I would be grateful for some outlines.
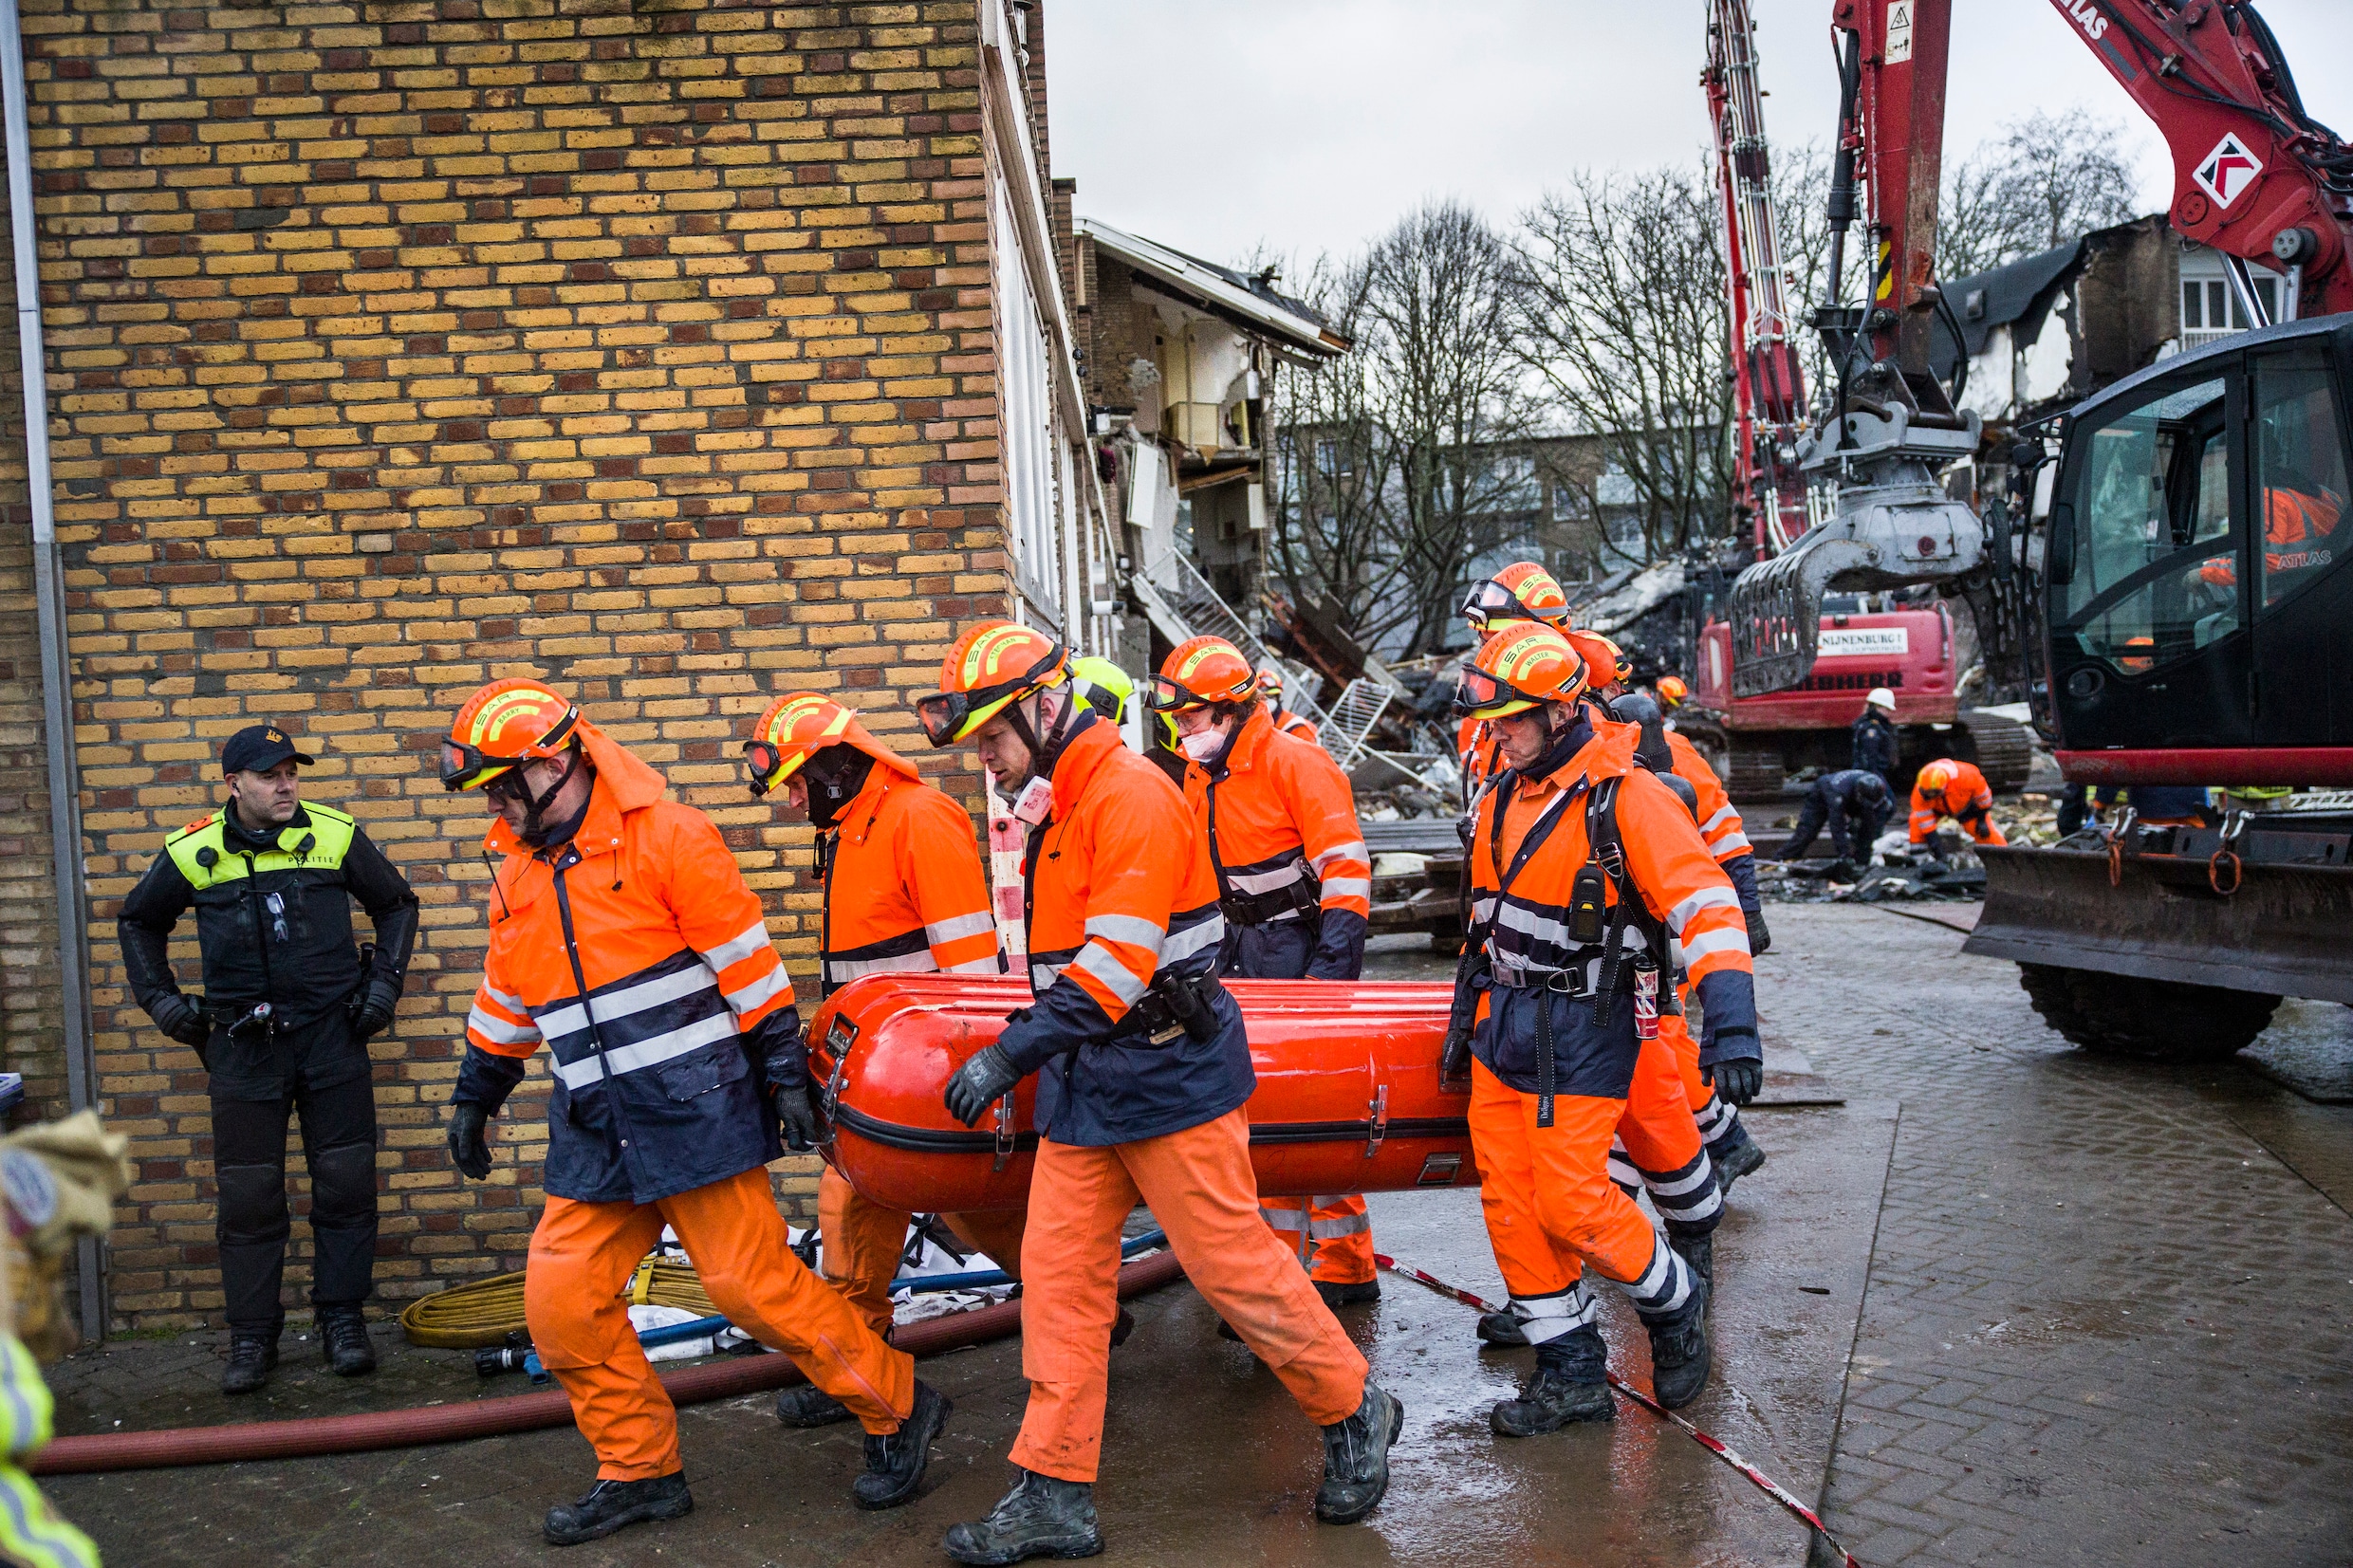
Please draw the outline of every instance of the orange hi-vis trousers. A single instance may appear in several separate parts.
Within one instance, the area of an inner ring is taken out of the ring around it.
[[[1365,1198],[1358,1193],[1306,1197],[1262,1197],[1258,1204],[1267,1224],[1306,1267],[1311,1281],[1337,1284],[1355,1284],[1372,1281],[1377,1277],[1371,1226]]]
[[[597,1452],[601,1480],[637,1481],[681,1470],[675,1410],[631,1329],[621,1293],[638,1263],[657,1245],[665,1223],[676,1229],[713,1303],[734,1325],[788,1356],[813,1383],[846,1405],[871,1435],[893,1433],[913,1406],[913,1358],[884,1343],[844,1300],[795,1259],[764,1167],[648,1204],[584,1202],[551,1196],[531,1238],[526,1282],[526,1318],[538,1356],[567,1392],[579,1428]]]
[[[820,1264],[823,1275],[878,1334],[887,1336],[894,1320],[890,1287],[902,1259],[912,1214],[883,1208],[862,1197],[829,1165],[821,1173],[819,1190]],[[941,1219],[965,1245],[979,1252],[1015,1279],[1020,1279],[1020,1255],[1026,1218],[1020,1211],[942,1214]]]
[[[1690,1296],[1694,1276],[1637,1205],[1610,1180],[1607,1155],[1626,1111],[1626,1101],[1600,1097],[1558,1096],[1553,1127],[1538,1127],[1538,1096],[1513,1090],[1474,1061],[1469,1119],[1482,1182],[1481,1200],[1491,1245],[1528,1338],[1537,1345],[1594,1321],[1599,1308],[1582,1283],[1584,1264],[1625,1291],[1640,1312],[1658,1313],[1679,1308]]]
[[[1023,1369],[1031,1385],[1027,1412],[1009,1459],[1025,1468],[1066,1481],[1093,1483],[1099,1467],[1122,1224],[1139,1200],[1149,1205],[1191,1282],[1321,1428],[1347,1419],[1361,1407],[1369,1368],[1288,1251],[1260,1217],[1249,1153],[1247,1115],[1239,1108],[1212,1121],[1163,1135],[1111,1147],[1072,1146],[1041,1139],[1032,1177],[1023,1259]]]
[[[1691,1106],[1679,1062],[1668,1036],[1670,1023],[1680,1028],[1682,1018],[1661,1014],[1658,1037],[1641,1043],[1611,1160],[1613,1180],[1630,1194],[1638,1188],[1647,1189],[1658,1212],[1678,1236],[1712,1230],[1724,1209],[1714,1171]]]
[[[1658,1041],[1673,1056],[1682,1081],[1683,1093],[1701,1139],[1712,1152],[1712,1159],[1746,1137],[1735,1107],[1721,1098],[1700,1074],[1698,1042],[1690,1034],[1687,1016],[1660,1014]],[[1684,987],[1685,1006],[1690,1005],[1690,988]]]

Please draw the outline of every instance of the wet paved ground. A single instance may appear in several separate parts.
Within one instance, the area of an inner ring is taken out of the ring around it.
[[[1777,907],[1774,950],[1761,967],[1775,1100],[1844,1102],[1751,1113],[1772,1163],[1739,1188],[1720,1240],[1717,1382],[1690,1413],[1807,1499],[1827,1488],[1829,1521],[1865,1563],[2315,1563],[2346,1561],[2353,1378],[2345,1369],[2346,1301],[2353,1299],[2353,1107],[2312,1103],[2282,1083],[2326,1095],[2353,1056],[2348,1010],[2294,1004],[2241,1063],[2158,1071],[2087,1059],[2041,1028],[2008,967],[1961,957],[1955,930],[1877,909]],[[1691,1442],[1626,1404],[1616,1425],[1507,1445],[1488,1434],[1484,1411],[1522,1374],[1525,1357],[1474,1351],[1468,1310],[1394,1278],[1381,1303],[1344,1316],[1409,1412],[1390,1501],[1367,1526],[1332,1530],[1309,1515],[1321,1449],[1305,1419],[1183,1285],[1138,1301],[1139,1334],[1118,1354],[1100,1504],[1114,1563],[1464,1561],[1484,1550],[1521,1560],[1663,1564],[1799,1563],[1806,1534]],[[892,1515],[859,1515],[845,1500],[861,1458],[854,1430],[785,1433],[761,1396],[682,1412],[695,1516],[560,1554],[537,1540],[538,1515],[589,1474],[586,1447],[568,1430],[406,1452],[51,1481],[51,1493],[121,1564],[514,1562],[927,1563],[948,1523],[984,1511],[1001,1491],[1024,1391],[1014,1341],[925,1364],[958,1407],[924,1498]],[[479,1386],[460,1356],[391,1346],[384,1374],[359,1383],[330,1378],[292,1337],[269,1407],[217,1396],[218,1336],[119,1344],[57,1370],[64,1430],[87,1431],[352,1411],[515,1392],[520,1380]],[[1376,1197],[1380,1245],[1484,1295],[1501,1295],[1469,1193]],[[1645,1380],[1643,1337],[1613,1299],[1607,1328],[1621,1374]],[[1387,977],[1437,971],[1400,938],[1374,962]]]

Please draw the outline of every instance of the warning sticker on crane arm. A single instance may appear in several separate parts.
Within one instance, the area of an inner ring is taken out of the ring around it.
[[[1903,656],[1909,654],[1909,628],[1896,626],[1862,628],[1823,628],[1818,632],[1817,657],[1858,656]]]
[[[1889,65],[1907,63],[1912,59],[1912,35],[1915,0],[1888,0],[1887,9],[1883,63]]]
[[[2251,186],[2264,165],[2234,134],[2227,134],[2194,172],[2194,179],[2214,200],[2218,207],[2227,209]]]

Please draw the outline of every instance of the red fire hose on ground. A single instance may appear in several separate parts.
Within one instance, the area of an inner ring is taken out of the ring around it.
[[[353,1415],[57,1438],[26,1466],[35,1475],[76,1474],[350,1453],[448,1443],[571,1425],[573,1418],[568,1397],[561,1390],[475,1401]],[[803,1381],[788,1356],[769,1355],[682,1370],[662,1378],[673,1403],[684,1406],[764,1392]],[[1012,1301],[926,1320],[897,1330],[893,1343],[918,1358],[1010,1337],[1019,1332],[1021,1303]],[[1165,1251],[1121,1268],[1118,1293],[1122,1300],[1167,1285],[1181,1274],[1174,1253]]]

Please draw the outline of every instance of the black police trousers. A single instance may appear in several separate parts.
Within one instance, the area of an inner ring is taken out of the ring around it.
[[[1788,862],[1805,858],[1823,829],[1829,824],[1831,811],[1844,808],[1835,806],[1826,809],[1810,794],[1803,802],[1791,835],[1775,858]],[[1883,828],[1885,818],[1875,813],[1859,817],[1849,811],[1846,818],[1848,844],[1835,853],[1859,861],[1869,858],[1871,847]]]
[[[289,1117],[297,1115],[313,1193],[309,1220],[314,1245],[314,1276],[310,1298],[314,1307],[357,1305],[370,1294],[379,1222],[376,1171],[377,1124],[372,1083],[364,1075],[326,1088],[307,1088],[298,1078],[290,1090],[275,1100],[213,1098],[213,1155],[219,1202],[216,1228],[228,1324],[233,1329],[274,1337],[283,1327],[282,1282],[290,1224],[286,1183],[286,1153]]]

